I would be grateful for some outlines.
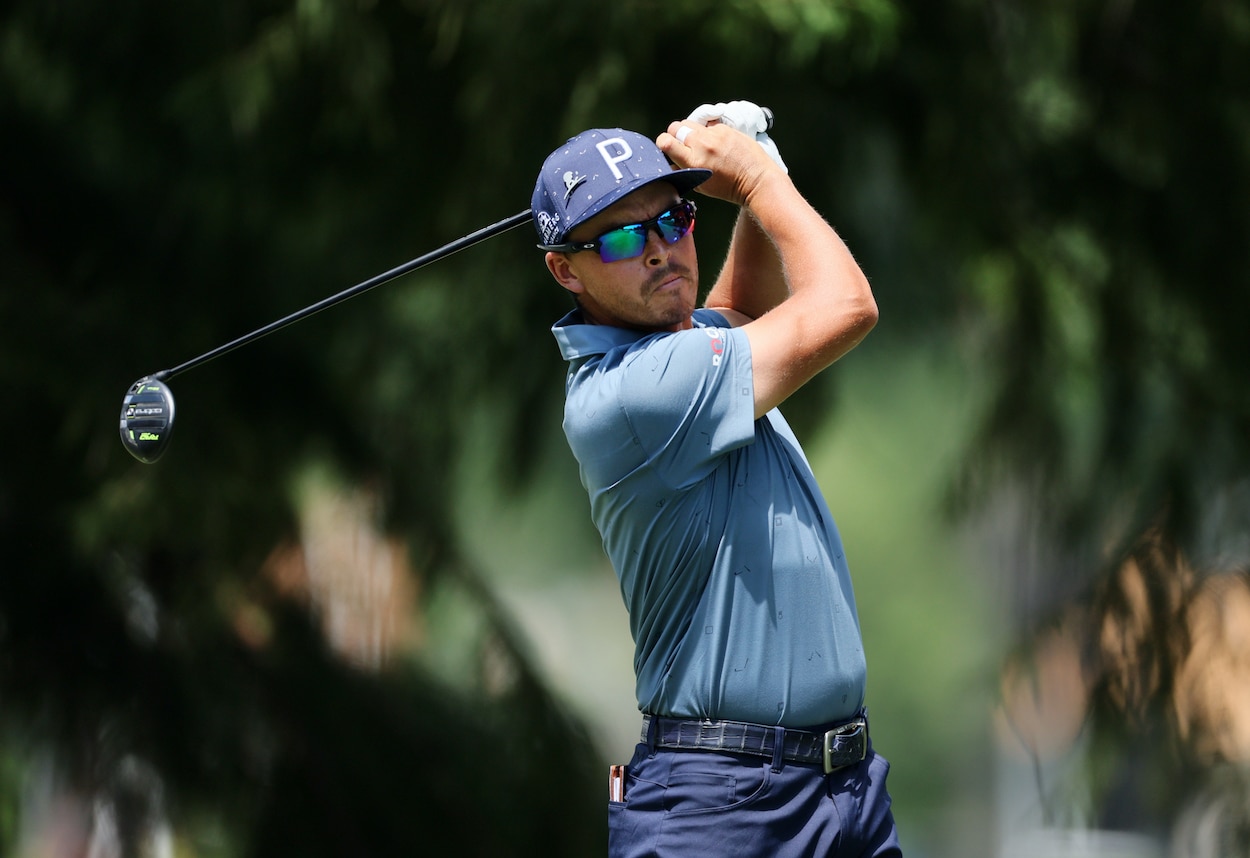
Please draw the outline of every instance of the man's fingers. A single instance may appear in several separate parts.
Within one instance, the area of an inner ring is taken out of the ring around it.
[[[716,125],[724,125],[755,139],[774,162],[788,173],[788,168],[781,156],[775,143],[767,134],[772,125],[772,112],[750,101],[739,100],[731,102],[699,105],[685,120],[670,125],[670,131],[684,146],[692,128],[709,127]]]
[[[663,140],[666,136],[674,138],[677,143],[685,146],[689,136],[695,128],[699,126],[689,124],[689,120],[672,121],[667,129],[666,133],[660,135],[657,139],[657,144],[663,150],[667,149]]]

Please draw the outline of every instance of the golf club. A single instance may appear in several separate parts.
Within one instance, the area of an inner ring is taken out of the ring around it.
[[[318,302],[176,366],[141,378],[129,387],[123,401],[120,417],[120,438],[125,449],[140,462],[151,464],[159,459],[167,447],[172,433],[175,411],[174,398],[166,382],[180,374],[376,287],[532,220],[532,210],[526,210],[478,230],[435,250]]]
[[[166,382],[173,377],[396,278],[532,220],[533,212],[529,209],[480,229],[442,247],[336,294],[174,367],[141,378],[132,384],[125,395],[120,417],[120,434],[123,445],[131,455],[141,462],[150,464],[158,460],[167,448],[172,432],[175,409],[173,395]],[[774,123],[774,113],[767,107],[762,107],[767,130],[771,130]]]

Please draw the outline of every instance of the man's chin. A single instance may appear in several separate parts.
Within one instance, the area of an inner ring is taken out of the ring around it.
[[[686,283],[679,287],[670,289],[662,288],[651,293],[649,304],[655,314],[675,322],[690,318],[695,308],[695,293]]]

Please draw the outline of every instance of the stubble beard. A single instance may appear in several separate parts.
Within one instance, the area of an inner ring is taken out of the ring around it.
[[[658,315],[652,318],[648,327],[660,330],[684,325],[690,318],[694,310],[697,296],[697,283],[689,268],[683,265],[669,265],[649,276],[642,289],[643,304]],[[670,293],[658,294],[658,287],[675,276],[681,276],[686,280],[682,287]]]

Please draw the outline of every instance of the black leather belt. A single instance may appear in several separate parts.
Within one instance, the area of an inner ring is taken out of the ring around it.
[[[643,715],[642,742],[648,742],[652,718],[656,720],[655,735],[656,746],[664,748],[710,750],[773,758],[777,732],[775,727],[750,723],[721,720],[712,721],[676,719]],[[865,712],[848,723],[823,731],[784,729],[782,755],[785,760],[811,764],[822,763],[826,774],[857,763],[865,758],[868,747],[868,724]]]

